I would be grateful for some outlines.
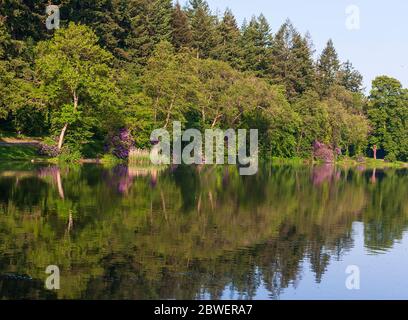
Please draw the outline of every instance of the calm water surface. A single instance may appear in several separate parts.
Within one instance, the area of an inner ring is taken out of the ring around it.
[[[235,167],[187,167],[152,169],[121,166],[109,169],[94,165],[71,168],[60,168],[56,166],[8,165],[0,163],[0,299],[25,298],[51,299],[60,298],[95,299],[390,299],[408,299],[408,170],[345,170],[329,166],[301,167],[262,165],[257,176],[241,177]],[[61,273],[61,289],[57,291],[44,290],[47,265],[58,265]],[[360,268],[360,290],[347,290],[345,283],[349,264]]]

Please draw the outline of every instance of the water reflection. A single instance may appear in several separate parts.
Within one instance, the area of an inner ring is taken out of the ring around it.
[[[107,169],[94,165],[71,168],[60,168],[56,166],[30,166],[19,169],[1,168],[0,174],[0,298],[85,298],[90,299],[217,298],[229,298],[231,293],[235,298],[280,298],[303,283],[303,278],[313,277],[313,284],[327,288],[331,283],[324,276],[356,248],[352,225],[359,220],[364,226],[362,237],[366,251],[357,256],[364,261],[365,256],[391,253],[397,241],[407,246],[403,233],[408,228],[408,206],[405,200],[408,189],[406,170],[369,171],[362,168],[358,170],[345,170],[329,165],[306,167],[272,166],[264,163],[257,176],[241,177],[235,167],[211,166],[162,168],[134,168],[123,166]],[[53,263],[61,268],[61,290],[52,293],[44,291],[39,283],[46,279],[45,268]],[[337,277],[344,279],[344,269]],[[384,290],[392,290],[384,282]]]

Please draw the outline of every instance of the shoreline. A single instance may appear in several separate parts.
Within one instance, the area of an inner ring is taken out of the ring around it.
[[[377,160],[370,158],[364,158],[364,161],[358,161],[354,159],[350,158],[343,158],[338,160],[334,162],[328,162],[316,161],[312,159],[298,158],[272,158],[271,160],[273,163],[285,165],[332,165],[341,167],[346,168],[352,168],[365,167],[369,169],[379,169],[394,168],[399,169],[408,168],[408,163],[399,161],[395,162],[387,162],[382,159],[377,159]]]
[[[364,157],[362,161],[347,157],[341,157],[334,162],[327,163],[320,161],[316,161],[311,158],[300,158],[296,157],[292,158],[286,158],[266,157],[260,156],[259,158],[260,162],[271,162],[272,164],[283,165],[333,165],[345,168],[353,168],[364,167],[368,169],[381,169],[392,168],[401,169],[408,168],[408,163],[399,161],[393,162],[388,162],[381,159],[375,159]],[[0,144],[0,163],[11,163],[15,162],[36,163],[49,163],[56,164],[59,162],[57,158],[48,158],[37,155],[36,150],[36,143],[33,139],[6,141],[3,138]],[[133,166],[146,165],[146,160],[143,156],[139,159],[136,156],[136,162],[132,161],[125,161],[105,155],[100,158],[83,158],[79,160],[78,164],[100,164],[104,165],[121,164],[129,164]]]
[[[270,159],[260,159],[260,162],[269,162],[274,165],[306,166],[330,165],[345,168],[359,168],[363,167],[365,169],[386,169],[390,168],[397,169],[408,169],[408,163],[404,162],[386,162],[380,159],[376,160],[367,158],[365,161],[359,161],[352,159],[342,159],[338,161],[329,163],[322,162],[309,159],[289,158],[274,158]],[[59,164],[58,160],[54,158],[36,158],[34,159],[0,159],[0,163],[5,164],[10,163],[53,164]],[[139,166],[143,167],[143,163],[137,164],[131,164],[126,161],[119,160],[115,163],[107,162],[102,159],[81,159],[76,165],[91,164],[104,165],[109,166],[113,164],[124,164],[135,167]],[[67,162],[66,165],[70,165]]]

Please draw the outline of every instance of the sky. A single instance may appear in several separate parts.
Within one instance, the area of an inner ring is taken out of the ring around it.
[[[222,13],[227,7],[232,10],[240,25],[246,17],[248,21],[253,15],[264,14],[271,24],[272,32],[276,32],[280,25],[288,18],[301,33],[309,31],[311,35],[317,55],[321,52],[327,42],[331,38],[342,61],[350,60],[356,69],[360,71],[364,77],[364,83],[367,93],[370,89],[372,80],[377,76],[382,75],[391,76],[401,81],[404,87],[408,87],[408,0],[402,0],[264,0],[207,0],[212,10]],[[357,12],[355,8],[359,10],[359,29],[353,29],[347,28],[347,21],[357,22],[352,20]],[[354,5],[352,13],[345,12]]]

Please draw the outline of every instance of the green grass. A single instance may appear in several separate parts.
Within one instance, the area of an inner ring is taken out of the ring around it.
[[[14,144],[16,145],[0,145],[0,162],[23,161],[48,161],[53,162],[53,159],[40,156],[37,153],[36,146],[30,145]],[[371,158],[365,158],[360,161],[347,157],[343,157],[337,160],[335,164],[344,167],[352,167],[363,166],[367,168],[408,168],[408,163],[402,162],[387,162],[383,160],[375,160]],[[141,151],[137,150],[130,154],[129,165],[142,167],[151,165],[148,151]],[[290,159],[272,158],[272,163],[284,165],[301,165],[315,163],[310,159],[294,158]],[[123,161],[111,155],[104,155],[101,160],[101,163],[108,166],[113,166],[123,162]],[[56,163],[58,159],[54,159]]]
[[[25,145],[15,145],[11,146],[0,146],[0,161],[27,161],[36,160],[34,161],[44,160],[45,158],[38,155],[37,151],[35,146]]]
[[[273,157],[269,160],[274,164],[281,165],[290,165],[297,166],[302,165],[309,164],[313,163],[311,159],[306,159],[297,157],[291,158],[283,158]]]
[[[366,166],[364,167],[373,169],[376,168],[380,169],[385,168],[406,168],[408,167],[408,163],[398,161],[394,162],[387,162],[383,160],[377,159],[377,160],[370,158],[364,158],[363,161],[357,161],[354,159],[345,157],[345,158],[339,160],[335,163],[341,166],[347,167],[360,166]]]
[[[113,167],[119,164],[121,164],[125,163],[124,160],[122,160],[118,158],[111,154],[104,154],[100,160],[100,163],[108,167]]]
[[[377,159],[377,160],[370,158],[364,158],[363,161],[358,161],[352,158],[347,157],[343,157],[339,159],[333,164],[343,167],[354,167],[363,166],[369,169],[373,169],[376,168],[380,169],[387,168],[408,168],[408,163],[403,162],[399,161],[391,162],[387,162],[383,160]],[[323,164],[322,162],[314,161],[310,159],[294,158],[288,158],[290,159],[282,158],[272,158],[271,160],[273,164],[284,165],[291,165],[298,166],[296,165],[315,164]]]
[[[129,165],[151,165],[150,152],[149,150],[145,150],[135,149],[130,151],[128,161]]]

